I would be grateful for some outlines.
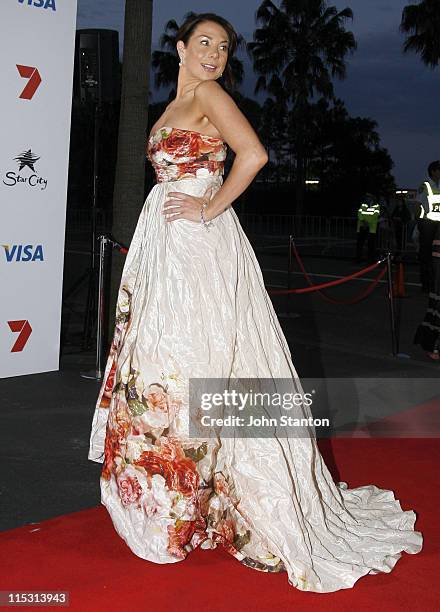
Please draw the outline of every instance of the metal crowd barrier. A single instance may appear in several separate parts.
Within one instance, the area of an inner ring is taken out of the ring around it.
[[[264,245],[270,242],[274,247],[278,244],[284,246],[286,238],[290,235],[295,235],[297,241],[307,255],[352,257],[355,253],[357,236],[357,218],[353,217],[302,215],[239,213],[240,222],[249,237],[258,245]],[[416,221],[405,224],[398,218],[381,220],[377,232],[377,251],[389,251],[404,256],[408,260],[416,260],[417,256],[418,244],[413,238]]]

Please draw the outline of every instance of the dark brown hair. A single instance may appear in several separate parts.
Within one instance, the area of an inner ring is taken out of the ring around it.
[[[230,60],[237,48],[238,41],[238,37],[232,25],[225,18],[213,13],[204,13],[198,14],[190,13],[176,33],[175,42],[182,40],[186,46],[196,27],[201,23],[211,21],[217,23],[226,31],[228,38],[228,59],[222,75],[218,80],[223,83],[226,89],[232,90],[235,86],[235,82],[232,69],[230,64]]]

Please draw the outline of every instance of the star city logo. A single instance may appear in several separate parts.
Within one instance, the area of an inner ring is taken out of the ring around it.
[[[37,68],[28,66],[21,65],[17,64],[16,66],[21,77],[29,79],[26,85],[20,95],[19,98],[28,100],[32,99],[34,95],[42,81],[40,74]]]
[[[14,344],[10,352],[21,352],[24,348],[32,332],[32,328],[27,320],[17,320],[15,321],[8,321],[8,324],[11,331],[15,333],[20,333]]]
[[[4,176],[3,184],[9,187],[14,187],[18,184],[24,184],[31,188],[38,187],[42,190],[46,190],[48,182],[47,178],[41,177],[35,170],[35,165],[40,159],[40,157],[34,154],[30,148],[12,159],[18,164],[18,172],[12,171],[7,171]],[[27,177],[19,173],[24,170],[32,172]]]
[[[34,172],[35,172],[34,164],[41,158],[32,153],[31,149],[28,150],[15,158],[14,157],[14,161],[19,161],[19,172],[25,167],[27,167]]]
[[[38,8],[49,9],[49,8],[53,10],[53,11],[57,11],[56,10],[55,0],[18,0],[19,5],[20,4],[27,4],[28,6],[32,6]]]

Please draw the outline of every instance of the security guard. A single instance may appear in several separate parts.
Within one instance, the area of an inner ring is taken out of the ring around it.
[[[357,234],[356,257],[357,262],[361,262],[364,243],[367,238],[368,250],[368,262],[374,262],[376,253],[377,231],[380,212],[380,206],[375,197],[371,194],[367,193],[364,201],[358,210],[357,219],[358,219],[357,228]]]
[[[433,280],[432,255],[432,248],[433,242],[440,220],[440,160],[430,162],[428,169],[428,179],[419,187],[418,194],[418,200],[421,205],[420,215],[418,220],[419,240],[419,251],[420,279],[423,292],[429,293]]]
[[[421,281],[425,283],[424,289],[429,292],[429,300],[424,319],[418,327],[413,342],[420,345],[426,352],[428,357],[435,361],[440,362],[440,159],[429,164],[428,171],[429,178],[423,184],[419,190],[419,199],[421,203],[421,209],[419,223],[420,245],[419,257],[424,276]]]

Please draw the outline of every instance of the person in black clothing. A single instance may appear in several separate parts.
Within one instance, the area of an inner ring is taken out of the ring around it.
[[[440,161],[430,163],[428,169],[429,179],[419,189],[420,200],[423,208],[422,217],[419,221],[420,243],[419,253],[422,276],[422,288],[429,293],[428,307],[424,319],[417,329],[414,340],[414,344],[420,344],[430,359],[440,362],[440,209]]]
[[[420,279],[422,286],[423,293],[429,293],[433,281],[432,252],[432,244],[437,230],[438,222],[429,219],[425,216],[429,209],[428,196],[426,186],[424,181],[419,188],[418,199],[421,205],[421,212],[423,216],[418,220],[419,240],[419,253]],[[429,163],[427,181],[434,190],[440,188],[440,160]]]
[[[430,359],[440,362],[440,265],[440,222],[436,222],[437,230],[433,243],[432,260],[433,258],[433,277],[432,288],[429,294],[429,298],[428,307],[424,319],[417,329],[414,341],[415,344],[420,344],[425,351]]]

